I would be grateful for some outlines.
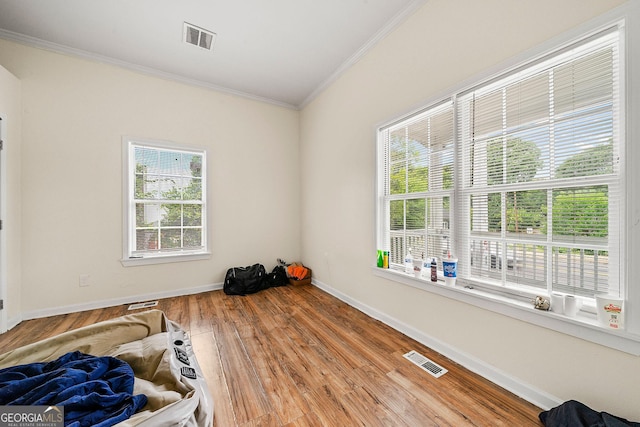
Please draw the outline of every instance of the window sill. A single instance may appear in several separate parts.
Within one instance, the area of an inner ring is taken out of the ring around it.
[[[537,310],[532,305],[476,289],[465,288],[461,280],[454,286],[446,286],[442,280],[435,283],[417,278],[394,270],[372,267],[374,275],[432,293],[511,317],[523,321],[595,343],[640,357],[640,337],[625,330],[619,331],[599,326],[595,315],[581,311],[575,318],[549,311]]]
[[[204,253],[182,254],[177,254],[153,256],[136,258],[125,258],[121,259],[121,264],[125,267],[148,265],[170,263],[192,261],[211,259],[211,252],[202,252]]]

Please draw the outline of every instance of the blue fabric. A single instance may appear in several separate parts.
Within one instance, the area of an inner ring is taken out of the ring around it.
[[[0,405],[33,405],[64,406],[65,414],[65,426],[76,427],[92,426],[107,427],[127,419],[147,403],[147,397],[142,394],[133,396],[134,375],[130,366],[122,360],[112,357],[98,357],[85,354],[78,351],[65,354],[54,361],[28,364],[11,367],[0,370]]]

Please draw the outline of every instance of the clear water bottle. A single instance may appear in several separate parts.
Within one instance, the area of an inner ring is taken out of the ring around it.
[[[422,258],[422,262],[421,279],[428,280],[429,280],[430,276],[430,260],[429,258],[425,258],[423,253]]]
[[[408,252],[404,260],[404,266],[406,275],[407,274],[413,274],[413,258],[411,252],[411,248],[409,248]]]

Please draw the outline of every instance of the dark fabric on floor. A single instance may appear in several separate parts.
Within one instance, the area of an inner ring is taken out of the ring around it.
[[[597,412],[583,404],[574,400],[570,400],[548,411],[544,411],[539,414],[539,418],[546,427],[640,427],[640,423],[629,421],[623,418],[618,417],[605,412]]]
[[[65,425],[72,427],[94,426],[103,427],[111,426],[128,418],[145,405],[148,398],[144,395],[133,395],[134,374],[131,368],[125,361],[112,357],[98,357],[72,351],[51,362],[33,363],[11,367],[0,370],[0,405],[32,405],[63,406],[65,411]]]

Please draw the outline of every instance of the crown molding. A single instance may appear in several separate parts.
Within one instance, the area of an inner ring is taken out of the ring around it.
[[[73,56],[92,61],[106,64],[123,68],[140,73],[193,86],[205,88],[226,94],[266,103],[290,109],[296,110],[299,108],[295,105],[272,99],[251,94],[206,82],[201,80],[191,79],[177,74],[165,72],[157,69],[140,65],[87,51],[66,46],[0,28],[0,38],[29,46],[61,54]]]

